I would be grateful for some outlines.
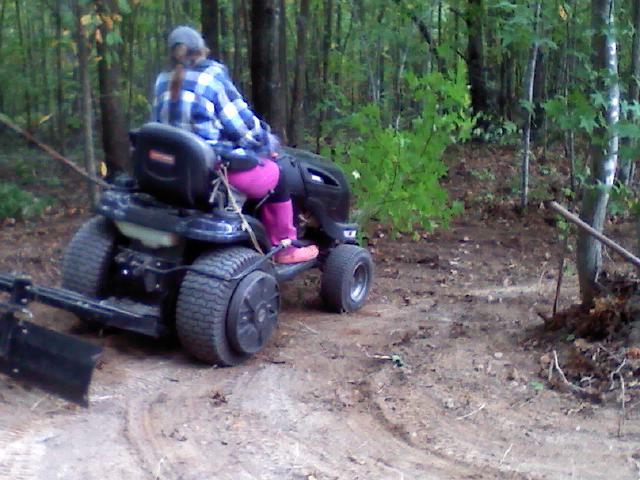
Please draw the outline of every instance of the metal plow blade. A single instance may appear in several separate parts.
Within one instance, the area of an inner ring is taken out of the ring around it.
[[[88,392],[92,376],[101,348],[80,340],[16,318],[11,308],[3,313],[0,304],[0,372],[17,379],[34,384],[47,391],[84,406],[88,406]]]

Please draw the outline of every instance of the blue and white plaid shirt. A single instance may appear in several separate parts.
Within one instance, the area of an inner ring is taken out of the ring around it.
[[[216,149],[231,151],[235,154],[244,155],[250,154],[266,156],[269,152],[269,133],[246,103],[229,78],[226,67],[219,63],[209,60],[205,60],[194,66],[186,67],[182,90],[177,101],[172,101],[170,90],[171,72],[163,72],[158,76],[155,86],[155,96],[152,113],[152,120],[190,131],[203,138]]]

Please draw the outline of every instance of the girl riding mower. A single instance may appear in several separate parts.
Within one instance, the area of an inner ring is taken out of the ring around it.
[[[300,150],[284,149],[277,161],[286,178],[296,215],[299,245],[314,243],[321,253],[311,261],[288,264],[272,262],[273,257],[291,244],[287,240],[274,248],[257,213],[267,198],[251,201],[231,187],[227,179],[227,168],[237,168],[242,160],[227,154],[221,158],[199,135],[163,124],[151,123],[132,134],[134,177],[118,176],[113,188],[104,192],[97,208],[99,216],[89,221],[78,231],[66,250],[62,274],[63,287],[115,311],[118,315],[82,315],[89,320],[157,337],[176,331],[183,347],[203,362],[225,366],[235,365],[263,349],[276,326],[280,304],[279,284],[313,268],[322,269],[321,296],[325,305],[333,312],[352,312],[362,307],[369,293],[373,278],[373,263],[367,250],[356,245],[357,226],[348,222],[350,191],[345,176],[335,165],[320,157]],[[220,160],[223,166],[216,171],[215,166]]]

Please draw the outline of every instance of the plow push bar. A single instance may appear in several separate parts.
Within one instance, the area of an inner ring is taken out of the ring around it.
[[[43,286],[33,285],[28,278],[4,274],[0,274],[0,291],[11,293],[12,302],[17,305],[24,306],[30,301],[34,301],[67,311],[105,326],[118,328],[157,338],[163,335],[165,328],[160,321],[159,315],[148,311],[139,311],[123,308],[115,304],[90,298],[69,290]]]

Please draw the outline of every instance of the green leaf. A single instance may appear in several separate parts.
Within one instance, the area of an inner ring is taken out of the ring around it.
[[[579,127],[583,129],[590,135],[593,131],[598,125],[594,117],[586,117],[584,116],[579,118]]]
[[[127,0],[118,0],[118,5],[119,9],[122,14],[129,14],[131,13],[131,9]]]
[[[105,41],[108,46],[113,46],[118,44],[122,44],[122,38],[119,33],[118,33],[114,31],[110,31],[106,36]]]
[[[531,381],[530,384],[532,388],[536,391],[540,391],[544,390],[545,387],[543,383],[539,381]]]
[[[618,133],[619,136],[623,138],[636,139],[640,139],[640,126],[632,122],[627,122],[621,121],[615,126],[614,131]]]
[[[529,113],[533,114],[535,105],[534,103],[527,100],[520,100],[520,104],[523,109]]]
[[[402,358],[398,355],[394,355],[396,354],[392,355],[391,360],[395,366],[401,368],[405,366],[405,364]]]

